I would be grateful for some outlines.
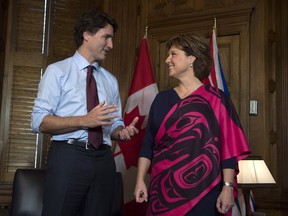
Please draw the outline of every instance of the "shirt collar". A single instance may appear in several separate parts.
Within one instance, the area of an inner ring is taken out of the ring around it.
[[[78,66],[79,70],[83,70],[84,69],[88,66],[90,65],[88,61],[87,61],[77,50],[73,56],[74,59],[77,66]],[[99,62],[96,62],[92,64],[96,69],[98,72],[100,68],[100,67],[98,63]]]

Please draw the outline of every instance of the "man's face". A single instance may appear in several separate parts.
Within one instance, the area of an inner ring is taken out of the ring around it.
[[[109,51],[113,48],[113,44],[112,39],[114,35],[113,28],[109,23],[106,27],[99,29],[97,33],[93,35],[88,32],[84,32],[84,40],[83,44],[86,48],[85,52],[87,53],[87,57],[89,62],[100,61],[104,60],[106,57]]]

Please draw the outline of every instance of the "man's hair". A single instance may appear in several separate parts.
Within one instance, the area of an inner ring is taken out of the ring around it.
[[[83,34],[85,31],[91,33],[92,35],[96,34],[98,30],[105,27],[109,24],[113,27],[113,31],[114,33],[118,30],[118,25],[116,21],[107,14],[104,12],[92,10],[82,14],[81,16],[77,21],[74,30],[74,35],[76,46],[78,49],[83,43]]]

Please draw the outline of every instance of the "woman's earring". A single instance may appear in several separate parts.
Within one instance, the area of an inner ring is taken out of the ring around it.
[[[192,68],[193,67],[193,63],[190,63],[190,67]]]

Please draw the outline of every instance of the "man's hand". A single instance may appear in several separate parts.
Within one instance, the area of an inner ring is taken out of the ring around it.
[[[112,125],[113,123],[112,119],[115,118],[119,117],[119,115],[114,113],[117,111],[118,111],[118,107],[115,105],[108,105],[104,106],[105,102],[106,101],[103,101],[100,103],[95,107],[88,113],[84,117],[83,125],[85,125],[85,127],[91,128],[99,126]]]
[[[118,137],[120,140],[121,141],[125,141],[129,140],[135,135],[139,133],[139,131],[135,126],[139,119],[139,117],[135,117],[129,126],[127,126],[120,131],[119,132]]]
[[[118,107],[114,105],[108,105],[104,106],[105,102],[104,100],[95,107],[88,113],[84,115],[79,116],[75,116],[61,117],[53,115],[48,115],[43,118],[42,122],[39,127],[39,130],[44,133],[53,134],[61,134],[85,128],[93,128],[99,126],[111,125],[114,123],[113,119],[119,117],[119,115],[114,113],[118,111]]]

